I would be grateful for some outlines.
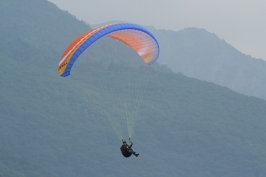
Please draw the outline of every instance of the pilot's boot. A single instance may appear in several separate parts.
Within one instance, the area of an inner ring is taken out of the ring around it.
[[[134,154],[137,158],[139,154],[138,154],[134,152],[133,151],[133,156]]]

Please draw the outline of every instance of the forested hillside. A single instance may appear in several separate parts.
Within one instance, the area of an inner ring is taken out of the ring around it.
[[[3,177],[57,177],[57,175],[53,174],[48,171],[44,170],[42,167],[35,164],[31,163],[26,159],[22,158],[20,155],[16,155],[12,154],[9,152],[4,148],[0,147],[0,176]]]
[[[88,25],[78,21],[66,12],[61,11],[49,2],[42,0],[33,1],[34,7],[38,8],[38,14],[28,6],[29,0],[11,1],[3,0],[0,7],[5,6],[11,18],[8,27],[19,23],[14,19],[24,20],[23,24],[11,38],[7,35],[2,36],[0,55],[1,62],[0,69],[0,83],[1,87],[0,98],[0,176],[68,177],[105,176],[176,176],[207,177],[238,176],[246,177],[266,175],[265,165],[266,153],[265,147],[266,137],[265,129],[266,101],[257,98],[241,95],[226,88],[211,83],[189,78],[181,74],[172,73],[165,67],[157,65],[157,69],[151,69],[147,86],[144,90],[145,96],[141,108],[133,139],[135,150],[140,153],[139,157],[124,158],[119,151],[121,142],[98,107],[95,95],[103,95],[111,89],[105,85],[109,82],[108,76],[122,71],[112,69],[120,66],[119,60],[125,58],[135,58],[136,54],[123,45],[104,39],[94,45],[84,53],[76,64],[70,77],[66,78],[60,77],[57,72],[57,66],[63,50],[75,36],[89,29]],[[68,24],[73,20],[77,29],[65,28],[63,34],[69,37],[63,39],[60,30],[60,22]],[[26,34],[32,26],[41,27],[40,33],[47,33],[42,37],[35,33]],[[43,25],[40,21],[32,19],[42,16],[48,25]],[[105,98],[106,103],[114,104],[114,98]],[[0,27],[0,34],[9,32]],[[46,13],[53,14],[53,18],[46,17]],[[24,12],[29,13],[29,17],[22,17]],[[120,108],[115,106],[114,111],[120,112]],[[17,11],[18,5],[25,10]],[[2,26],[5,18],[0,16]],[[50,40],[52,44],[47,46]]]
[[[65,11],[58,9],[56,5],[50,3],[46,0],[0,0],[0,13],[1,17],[0,19],[1,31],[0,35],[1,39],[5,39],[12,40],[18,38],[30,43],[37,47],[49,47],[50,50],[55,50],[60,53],[66,46],[74,38],[78,35],[92,28],[84,22],[80,22],[72,15]]]

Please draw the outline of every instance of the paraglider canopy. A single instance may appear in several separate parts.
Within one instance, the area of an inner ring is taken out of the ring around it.
[[[77,59],[83,52],[87,48],[96,41],[105,36],[118,40],[124,43],[130,47],[139,54],[139,55],[146,64],[153,64],[157,59],[159,55],[159,46],[157,41],[153,35],[147,30],[139,25],[127,23],[119,23],[117,24],[111,24],[105,25],[89,31],[79,36],[67,47],[60,60],[58,68],[59,75],[63,77],[70,75],[71,69],[73,65]]]

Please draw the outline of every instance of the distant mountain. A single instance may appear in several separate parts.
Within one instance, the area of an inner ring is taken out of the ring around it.
[[[110,82],[109,75],[118,74],[122,77],[113,81],[125,80],[126,75],[115,68],[121,68],[119,60],[137,57],[137,54],[120,43],[104,39],[96,43],[81,56],[73,68],[73,73],[70,77],[64,78],[60,77],[57,72],[58,61],[64,49],[75,36],[89,29],[86,24],[77,20],[68,13],[61,11],[48,1],[40,0],[31,1],[27,0],[1,0],[0,7],[6,6],[5,13],[9,13],[8,20],[4,13],[0,16],[1,26],[6,25],[6,28],[0,28],[0,34],[10,34],[1,36],[0,46],[0,83],[1,87],[0,98],[0,147],[7,150],[1,151],[0,160],[0,175],[7,177],[17,176],[21,177],[35,175],[34,177],[45,176],[71,177],[104,176],[153,176],[207,177],[238,176],[244,177],[257,176],[266,176],[265,162],[266,146],[266,101],[253,97],[244,96],[229,89],[209,82],[187,77],[180,73],[166,72],[160,71],[168,68],[157,65],[157,69],[151,69],[150,78],[146,81],[147,87],[141,87],[146,97],[141,105],[139,119],[136,125],[133,140],[135,150],[140,153],[140,157],[123,158],[119,150],[122,141],[117,137],[103,114],[103,110],[97,107],[99,100],[95,99],[95,95],[99,95],[105,102],[113,105],[112,110],[120,115],[121,107],[116,106],[116,96],[104,97],[111,90],[116,91],[120,84],[106,85]],[[129,74],[136,73],[132,68],[128,68]],[[74,30],[67,24],[76,24]],[[162,55],[167,48],[162,47],[161,51]],[[20,28],[13,29],[18,23]],[[38,20],[41,15],[43,20]],[[118,90],[116,94],[122,94]]]
[[[234,91],[250,96],[255,96],[266,100],[266,60],[252,58],[251,56],[245,55],[240,52],[223,40],[219,39],[215,34],[210,33],[203,29],[191,28],[187,28],[177,32],[169,30],[154,30],[150,28],[157,38],[160,44],[161,52],[158,62],[166,65],[176,72],[180,72],[189,77],[195,78],[206,81],[212,82],[219,85],[228,87]]]

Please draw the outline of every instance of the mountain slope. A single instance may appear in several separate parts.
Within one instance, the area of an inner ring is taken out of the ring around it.
[[[78,35],[87,31],[90,30],[89,25],[79,21],[72,15],[67,12],[61,10],[57,8],[54,4],[50,3],[46,0],[22,0],[1,0],[0,5],[0,19],[1,31],[0,35],[1,39],[7,37],[10,39],[18,37],[36,46],[45,46],[49,47],[54,50],[61,52],[66,46],[69,43]]]
[[[225,86],[239,93],[251,96],[255,96],[261,98],[266,99],[266,95],[265,91],[266,87],[266,61],[259,59],[255,59],[250,56],[244,55],[223,40],[219,39],[215,34],[212,34],[203,29],[189,28],[176,32],[168,30],[154,30],[151,29],[157,37],[160,44],[161,50],[160,58],[157,62],[165,64],[170,67],[173,71],[182,73],[187,76],[214,83],[223,86]]]
[[[10,153],[5,149],[1,147],[0,148],[0,176],[3,177],[56,177],[57,175],[52,174],[49,172],[42,169],[41,167],[31,163],[17,155],[12,154]]]
[[[13,153],[17,153],[28,159],[33,163],[40,165],[47,170],[60,176],[107,176],[111,174],[117,176],[125,175],[123,171],[130,171],[130,176],[137,176],[141,175],[148,176],[174,175],[185,176],[250,176],[258,173],[265,176],[265,128],[266,102],[252,97],[247,97],[210,83],[188,78],[182,75],[154,72],[149,82],[145,99],[135,131],[134,140],[135,150],[141,154],[138,158],[123,159],[119,151],[120,141],[116,136],[105,118],[97,107],[92,94],[98,91],[93,89],[92,84],[86,75],[75,73],[80,76],[67,79],[59,78],[53,70],[52,66],[43,68],[30,62],[22,64],[12,60],[1,66],[1,70],[10,71],[15,69],[14,75],[1,75],[1,85],[3,85],[0,104],[4,105],[0,109],[2,126],[0,135],[1,143]],[[96,70],[98,75],[108,71],[96,66],[88,67],[89,71]],[[104,82],[100,82],[102,91],[107,93],[109,88],[104,87]],[[135,168],[131,172],[128,168]],[[113,100],[105,100],[112,103]],[[82,67],[80,64],[75,67]],[[129,163],[127,167],[124,163]],[[145,168],[141,167],[145,163]]]

